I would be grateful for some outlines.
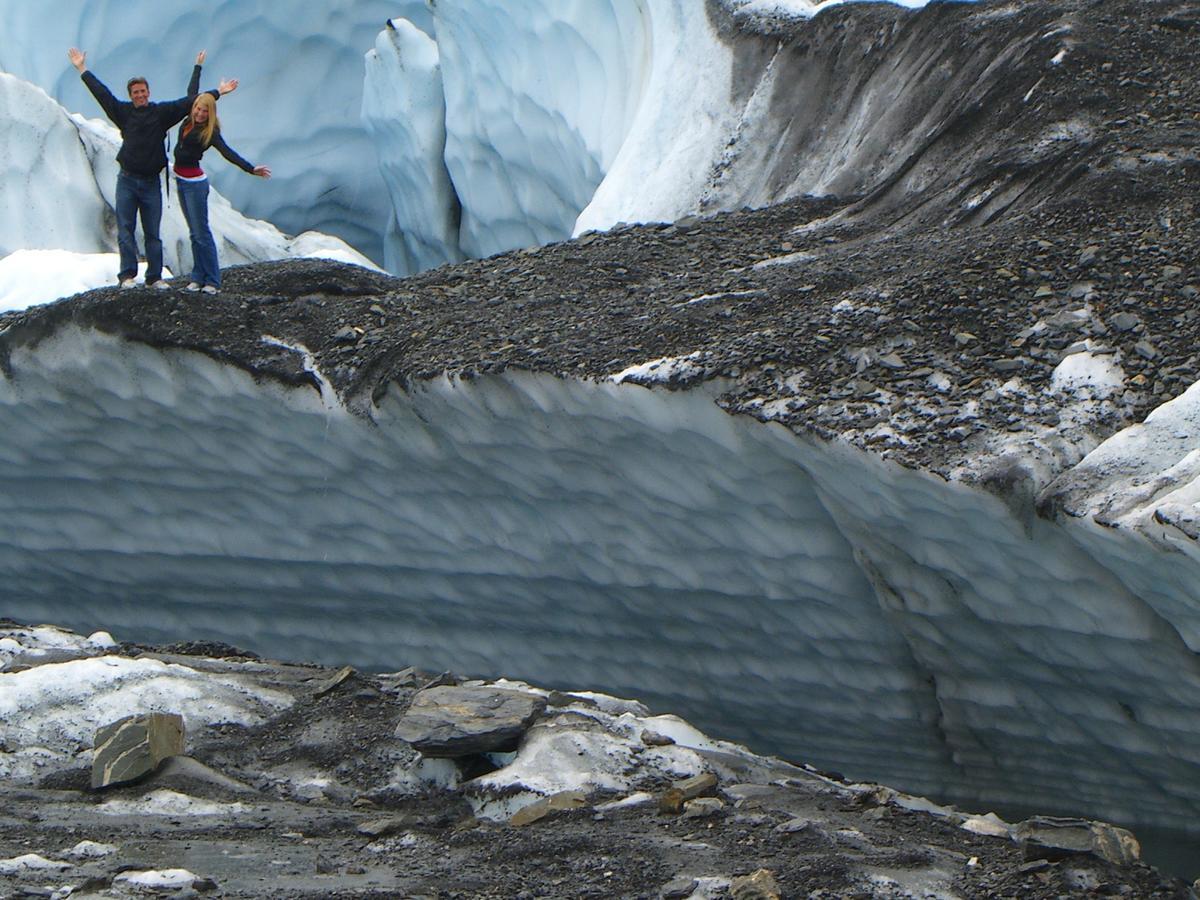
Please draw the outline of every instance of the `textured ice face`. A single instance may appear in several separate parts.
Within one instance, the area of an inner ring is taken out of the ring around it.
[[[387,17],[401,15],[428,28],[429,20],[423,0],[246,0],[213,4],[184,0],[131,0],[116,5],[102,0],[50,0],[33,4],[19,0],[0,0],[0,13],[8,39],[0,49],[0,68],[40,85],[72,111],[98,116],[98,107],[66,59],[66,48],[77,45],[88,52],[88,66],[120,96],[130,75],[147,76],[154,100],[169,100],[182,95],[198,50],[209,51],[202,88],[214,87],[220,78],[235,77],[242,83],[236,93],[221,100],[220,115],[228,143],[253,162],[271,166],[275,177],[265,183],[215,159],[211,166],[214,183],[236,207],[292,233],[315,229],[338,235],[374,258],[382,259],[382,234],[390,211],[372,146],[359,121],[362,96],[362,57]]]
[[[278,655],[387,667],[407,665],[610,690],[683,714],[706,730],[813,763],[964,803],[1087,812],[1123,822],[1189,827],[1199,809],[1200,629],[1186,589],[1200,578],[1196,561],[1174,553],[1167,586],[1156,588],[1165,558],[1137,534],[1108,529],[1099,543],[1082,523],[1017,515],[1002,498],[720,411],[707,394],[512,374],[469,381],[435,380],[386,394],[367,421],[343,411],[332,394],[277,388],[195,353],[163,352],[88,332],[65,330],[29,349],[13,349],[0,394],[0,577],[5,600],[24,616],[88,628],[100,623],[131,639],[215,638]]]
[[[444,100],[439,49],[435,41],[407,20],[397,19],[379,34],[373,50],[367,53],[362,121],[375,142],[380,165],[392,204],[385,241],[384,267],[395,273],[412,273],[464,258],[459,251],[460,206],[444,160],[446,140]]]

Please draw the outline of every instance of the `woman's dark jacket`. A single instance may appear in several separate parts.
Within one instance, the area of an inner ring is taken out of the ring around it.
[[[202,141],[203,128],[195,126],[185,134],[186,123],[180,128],[174,152],[175,167],[199,168],[201,158],[207,147]],[[214,130],[211,144],[225,159],[252,175],[255,167],[229,147],[221,136],[219,127]]]

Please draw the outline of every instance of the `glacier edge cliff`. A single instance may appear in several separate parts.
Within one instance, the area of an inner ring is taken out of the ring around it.
[[[162,349],[72,326],[6,349],[0,415],[6,435],[0,495],[0,566],[8,606],[26,616],[86,628],[104,625],[146,640],[209,636],[269,653],[385,667],[401,662],[631,692],[770,751],[956,801],[1087,812],[1125,823],[1189,828],[1197,809],[1200,676],[1195,615],[1149,602],[1132,588],[1159,566],[1161,554],[1134,533],[1109,531],[1103,554],[1073,519],[1018,521],[1000,497],[858,451],[722,412],[704,387],[681,392],[515,372],[469,380],[441,377],[385,392],[367,420],[307,388],[277,385],[195,352]]]

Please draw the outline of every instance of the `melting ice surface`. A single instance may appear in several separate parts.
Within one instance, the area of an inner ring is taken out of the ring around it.
[[[33,348],[13,349],[0,395],[0,574],[6,612],[146,640],[210,637],[281,656],[391,668],[408,664],[633,695],[754,747],[960,803],[1086,812],[1123,823],[1192,828],[1200,803],[1200,621],[1194,601],[1196,549],[1176,533],[1168,555],[1152,515],[1115,530],[1084,519],[1015,516],[1004,499],[721,411],[703,391],[665,392],[631,385],[512,374],[465,383],[443,378],[383,396],[367,420],[347,413],[329,395],[271,386],[198,354],[160,351],[68,328]],[[1151,474],[1120,469],[1138,450],[1119,451],[1126,432],[1097,449],[1063,484],[1065,501],[1078,505]],[[1194,390],[1156,414],[1160,462],[1190,457],[1195,439],[1178,436],[1200,401]],[[1179,497],[1193,477],[1185,472],[1173,488]]]

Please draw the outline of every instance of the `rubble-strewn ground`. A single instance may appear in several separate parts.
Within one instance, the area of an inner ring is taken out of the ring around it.
[[[782,897],[1186,898],[1189,888],[1140,863],[1119,867],[1090,854],[1049,860],[1006,837],[967,831],[963,815],[869,785],[853,785],[722,743],[684,753],[718,780],[710,799],[681,813],[663,812],[658,801],[674,781],[664,776],[658,751],[677,748],[646,725],[668,720],[639,717],[635,704],[619,705],[620,715],[606,716],[604,699],[549,693],[549,704],[515,756],[423,762],[411,746],[393,736],[396,724],[430,676],[408,670],[379,676],[262,660],[221,645],[195,643],[157,648],[64,640],[54,650],[37,649],[37,639],[65,633],[0,622],[0,685],[18,694],[16,678],[50,677],[54,667],[90,657],[113,668],[134,659],[156,660],[292,699],[292,704],[253,725],[191,721],[185,762],[175,760],[141,783],[90,791],[90,742],[47,741],[41,777],[0,782],[0,897],[113,897],[139,894],[130,878],[175,877],[174,896],[511,898],[766,897],[742,892],[734,880],[767,869]],[[524,826],[486,819],[486,798],[521,797],[520,779],[499,791],[472,787],[500,763],[517,766],[544,749],[547,732],[611,739],[570,766],[599,780],[616,771],[626,788],[585,790],[573,805]],[[134,693],[121,682],[96,689],[90,700],[125,698],[130,714],[163,707],[164,693]],[[37,707],[24,716],[73,716],[78,710]],[[1004,831],[996,820],[974,820],[972,827]],[[611,756],[627,752],[635,762],[614,768]],[[5,745],[4,754],[18,754],[30,748]]]

